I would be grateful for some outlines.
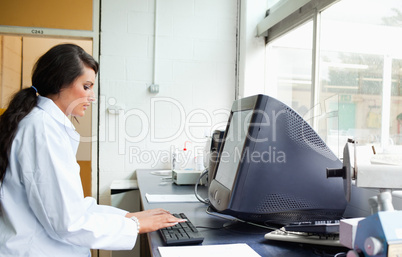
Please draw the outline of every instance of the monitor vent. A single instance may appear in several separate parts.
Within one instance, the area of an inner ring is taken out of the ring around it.
[[[258,214],[259,213],[267,213],[278,212],[286,210],[313,209],[319,207],[312,202],[305,199],[298,198],[297,196],[284,194],[269,194],[262,199],[256,210]]]
[[[287,117],[286,121],[288,122],[286,127],[289,137],[301,147],[304,148],[312,149],[330,159],[336,158],[332,152],[325,143],[310,126],[304,120],[301,116],[289,107],[285,106],[285,109]]]

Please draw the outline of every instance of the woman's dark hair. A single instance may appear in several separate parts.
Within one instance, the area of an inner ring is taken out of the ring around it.
[[[40,57],[34,66],[32,76],[32,84],[36,89],[30,87],[21,90],[15,94],[11,100],[7,109],[0,117],[0,183],[4,180],[6,170],[9,164],[9,157],[13,140],[16,134],[19,122],[37,105],[37,93],[42,96],[54,95],[59,93],[61,89],[67,87],[83,74],[84,66],[93,69],[97,75],[99,66],[92,56],[87,53],[79,46],[72,44],[61,44],[54,47]]]

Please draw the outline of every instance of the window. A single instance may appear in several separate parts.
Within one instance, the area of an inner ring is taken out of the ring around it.
[[[343,0],[314,15],[307,21],[283,35],[272,40],[266,46],[266,86],[264,93],[276,97],[293,108],[307,120],[337,155],[341,157],[347,138],[354,138],[361,144],[373,144],[380,151],[398,151],[402,146],[402,25],[402,2],[397,0],[378,1],[372,0]]]

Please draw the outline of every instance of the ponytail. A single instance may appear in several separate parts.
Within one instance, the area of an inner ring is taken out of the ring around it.
[[[15,136],[19,122],[36,106],[37,102],[37,97],[36,90],[32,88],[27,88],[22,90],[21,90],[15,94],[6,110],[0,117],[0,184],[4,179],[6,170],[9,163],[9,156],[11,149],[12,142]]]

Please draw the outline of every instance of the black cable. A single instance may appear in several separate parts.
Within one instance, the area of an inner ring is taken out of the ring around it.
[[[197,181],[195,185],[194,192],[197,199],[201,202],[205,204],[210,204],[210,202],[208,198],[205,199],[201,198],[202,197],[198,195],[198,185],[201,181],[202,178],[207,174],[208,174],[208,169],[206,169],[208,168],[204,169]]]
[[[272,230],[276,230],[279,228],[273,227],[272,227],[255,223],[247,221],[242,220],[234,217],[230,216],[232,218],[227,217],[227,215],[225,215],[214,212],[209,211],[210,207],[210,206],[206,209],[206,213],[210,215],[218,217],[224,219],[234,222],[238,222],[254,226],[265,229]]]

